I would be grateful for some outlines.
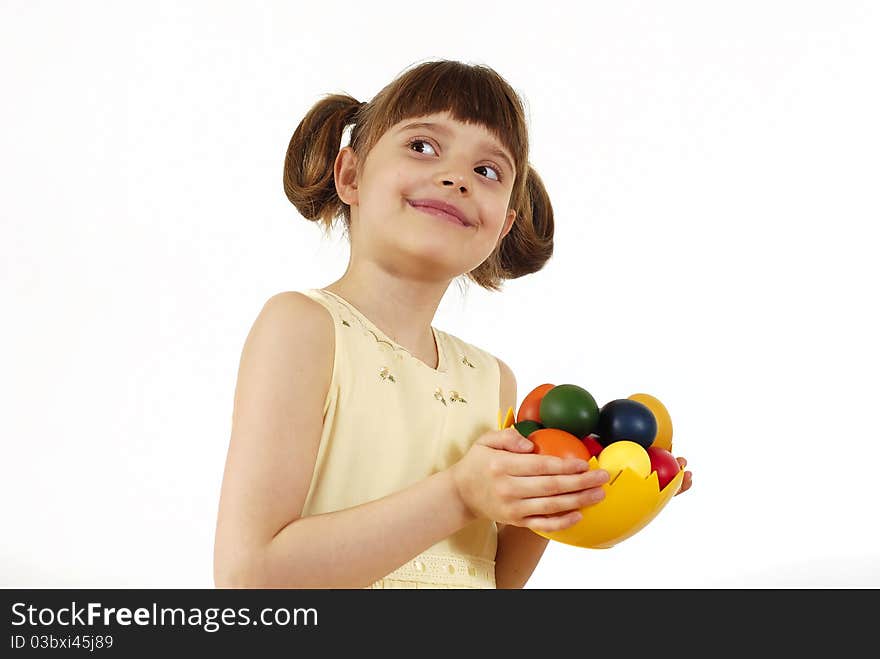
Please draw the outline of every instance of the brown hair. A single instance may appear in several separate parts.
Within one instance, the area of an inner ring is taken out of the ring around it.
[[[457,121],[482,125],[499,139],[514,157],[516,170],[509,206],[518,213],[511,229],[490,256],[466,276],[485,289],[499,291],[504,280],[517,278],[540,270],[552,255],[554,226],[552,205],[541,179],[528,162],[529,146],[524,107],[513,87],[491,68],[448,60],[423,62],[404,72],[382,90],[368,103],[359,101],[347,94],[327,94],[313,105],[294,132],[289,144],[284,162],[283,183],[286,196],[304,218],[320,223],[328,234],[336,217],[344,218],[346,233],[350,236],[350,207],[338,198],[334,182],[333,167],[346,126],[352,125],[350,145],[357,155],[359,171],[371,148],[388,129],[404,119],[448,111]]]

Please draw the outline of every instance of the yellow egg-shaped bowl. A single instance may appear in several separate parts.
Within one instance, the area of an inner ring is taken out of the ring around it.
[[[652,521],[680,489],[684,474],[682,469],[661,491],[656,471],[645,478],[628,468],[624,468],[613,480],[602,485],[606,497],[598,503],[581,509],[582,519],[574,525],[561,531],[547,532],[533,531],[539,535],[565,544],[587,548],[610,548],[635,534]],[[594,457],[589,460],[591,469],[598,469],[598,460]]]
[[[651,472],[646,479],[629,468],[625,468],[617,475],[611,474],[612,480],[602,485],[606,497],[598,503],[581,509],[582,519],[574,525],[561,531],[549,532],[533,531],[540,536],[566,544],[586,548],[602,549],[611,547],[634,535],[652,521],[680,489],[685,471],[681,470],[661,491],[656,472]],[[500,409],[498,416],[499,430],[513,425],[513,409],[509,408],[503,418]],[[589,459],[590,469],[599,469],[597,457]]]

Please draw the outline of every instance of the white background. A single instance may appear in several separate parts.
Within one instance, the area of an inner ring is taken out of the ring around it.
[[[501,294],[451,285],[433,324],[505,359],[518,376],[519,399],[541,382],[580,384],[601,403],[642,390],[661,398],[673,416],[675,453],[689,458],[695,484],[639,534],[607,551],[551,543],[527,587],[879,587],[880,583],[877,302],[878,203],[880,8],[873,2],[509,2],[480,3],[10,2],[0,4],[2,230],[0,534],[0,585],[47,587],[211,587],[214,528],[240,350],[262,302],[276,292],[328,285],[344,272],[349,250],[341,232],[326,240],[285,198],[280,179],[288,140],[306,111],[325,93],[344,92],[366,101],[408,66],[439,57],[492,66],[523,96],[528,111],[532,162],[550,192],[556,220],[556,252],[542,272],[508,283]]]

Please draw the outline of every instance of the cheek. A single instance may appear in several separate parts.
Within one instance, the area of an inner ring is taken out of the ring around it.
[[[373,183],[388,187],[399,187],[403,185],[412,184],[418,177],[417,168],[410,166],[408,162],[398,160],[392,163],[388,163],[379,170],[374,171],[372,177]]]
[[[370,179],[370,184],[361,190],[362,203],[379,204],[387,208],[389,204],[393,205],[403,203],[402,198],[414,196],[416,190],[424,189],[424,183],[420,183],[412,171],[405,168],[388,168]]]
[[[398,185],[394,177],[385,176],[372,178],[367,185],[361,185],[359,192],[359,203],[363,209],[373,213],[380,212],[388,208],[389,203],[400,196],[398,190]]]
[[[430,181],[426,181],[424,176],[420,176],[416,169],[412,167],[408,168],[402,167],[391,172],[387,180],[387,184],[389,192],[400,197],[414,197],[426,189]]]
[[[494,236],[499,236],[504,228],[507,217],[508,208],[506,202],[504,200],[487,205],[484,214],[484,227],[487,232]]]

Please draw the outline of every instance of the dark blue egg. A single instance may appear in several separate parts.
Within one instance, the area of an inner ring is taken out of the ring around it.
[[[649,448],[657,434],[657,421],[652,411],[643,403],[629,399],[616,399],[607,403],[600,409],[596,432],[598,436],[598,442],[604,447],[616,441],[627,440],[640,444],[644,448]]]

